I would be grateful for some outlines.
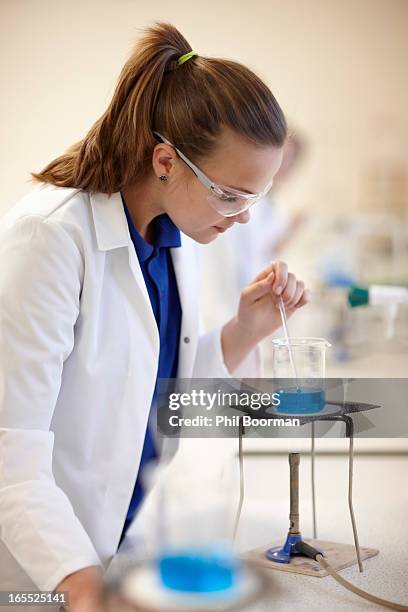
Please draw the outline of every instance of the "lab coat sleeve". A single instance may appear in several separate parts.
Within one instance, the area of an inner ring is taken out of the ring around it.
[[[221,336],[222,328],[217,328],[204,334],[199,337],[197,352],[193,372],[193,378],[262,378],[262,363],[260,346],[256,346],[236,369],[230,372],[225,363],[221,343]]]
[[[3,224],[0,233],[0,518],[1,538],[11,553],[40,590],[53,590],[65,576],[86,566],[102,564],[88,535],[77,517],[67,496],[54,480],[52,469],[54,435],[50,426],[60,387],[63,364],[74,347],[74,325],[78,316],[83,266],[83,259],[78,246],[68,230],[63,224],[37,214],[29,214],[8,225]]]

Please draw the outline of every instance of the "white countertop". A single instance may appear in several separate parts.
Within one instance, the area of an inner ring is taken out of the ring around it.
[[[408,605],[408,529],[406,520],[408,515],[408,456],[356,456],[355,461],[355,481],[354,506],[361,545],[380,549],[379,555],[364,562],[364,572],[360,574],[356,565],[340,572],[344,577],[365,590],[378,596]],[[238,537],[238,548],[240,552],[275,542],[284,541],[288,530],[289,497],[288,492],[288,457],[279,455],[268,457],[245,457],[245,472],[246,494]],[[329,576],[322,578],[310,577],[271,570],[272,594],[270,601],[251,607],[251,612],[336,611],[362,611],[379,608],[344,589]],[[347,503],[347,458],[343,456],[317,456],[316,473],[318,535],[321,539],[349,543],[353,542]],[[311,515],[309,465],[307,456],[302,456],[300,470],[300,504],[301,530],[304,537],[311,537]],[[115,559],[117,572],[121,566],[120,554]],[[126,565],[130,562],[127,556]]]
[[[341,571],[341,575],[361,588],[380,597],[408,605],[408,456],[356,456],[355,464],[354,508],[361,545],[379,549],[379,555],[364,562],[364,571],[361,575],[356,566]],[[288,528],[288,459],[284,456],[245,459],[246,501],[243,511],[239,537],[240,550],[245,550],[277,541],[284,541]],[[271,579],[276,587],[276,596],[269,602],[253,608],[253,612],[268,612],[274,610],[281,612],[329,610],[344,611],[360,611],[379,608],[344,589],[329,576],[322,578],[310,577],[271,570]],[[353,540],[347,504],[347,457],[323,456],[316,459],[316,475],[318,536],[322,539],[353,544]],[[311,537],[311,513],[309,463],[306,457],[301,459],[301,487],[300,502],[301,530],[304,537]]]

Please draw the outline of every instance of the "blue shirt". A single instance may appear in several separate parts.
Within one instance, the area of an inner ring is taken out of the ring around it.
[[[175,274],[169,249],[181,246],[180,232],[171,220],[167,214],[161,214],[152,221],[154,232],[153,244],[148,243],[138,232],[132,221],[123,196],[122,200],[128,224],[130,235],[133,242],[142,272],[159,332],[160,348],[157,378],[175,378],[177,374],[179,340],[181,324],[181,308]],[[141,480],[144,466],[150,461],[158,457],[149,425],[146,431],[139,469],[119,545],[143,498],[144,492]],[[153,397],[153,403],[157,392],[157,379]]]

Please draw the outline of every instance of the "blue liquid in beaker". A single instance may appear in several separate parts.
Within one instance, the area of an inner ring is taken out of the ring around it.
[[[159,560],[159,569],[161,581],[167,588],[184,592],[209,593],[225,590],[235,586],[238,564],[232,553],[216,549],[200,549],[190,548],[162,555]]]
[[[280,404],[276,407],[276,411],[280,413],[293,414],[311,414],[320,412],[325,407],[325,392],[322,388],[302,387],[289,387],[284,389],[279,389]]]

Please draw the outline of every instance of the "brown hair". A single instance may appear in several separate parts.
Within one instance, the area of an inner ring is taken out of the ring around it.
[[[141,180],[151,169],[151,159],[154,147],[157,143],[153,129],[163,134],[186,155],[194,160],[210,155],[216,144],[216,138],[224,126],[231,128],[260,146],[269,145],[281,147],[284,143],[287,133],[285,117],[273,94],[261,79],[248,68],[232,60],[195,56],[179,66],[176,59],[191,50],[191,46],[178,30],[169,23],[156,22],[152,27],[146,28],[121,72],[113,97],[106,111],[95,123],[83,139],[70,147],[65,153],[51,162],[40,172],[31,174],[34,180],[65,187],[76,187],[87,191],[111,194]]]

